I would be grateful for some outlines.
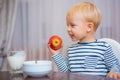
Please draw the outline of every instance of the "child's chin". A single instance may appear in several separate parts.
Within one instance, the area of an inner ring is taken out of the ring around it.
[[[72,39],[73,42],[79,41],[76,39]]]

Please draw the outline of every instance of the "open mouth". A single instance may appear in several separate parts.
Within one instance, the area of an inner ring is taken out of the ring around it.
[[[74,37],[74,35],[73,34],[69,34],[70,38],[73,39]]]

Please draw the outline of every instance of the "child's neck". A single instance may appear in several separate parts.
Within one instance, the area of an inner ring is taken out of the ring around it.
[[[93,36],[89,36],[85,38],[80,40],[80,43],[93,42],[97,41],[95,40],[97,39]]]

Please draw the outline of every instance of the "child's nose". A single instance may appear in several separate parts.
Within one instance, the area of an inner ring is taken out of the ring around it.
[[[68,26],[67,31],[70,32],[71,30],[70,26],[69,28]]]

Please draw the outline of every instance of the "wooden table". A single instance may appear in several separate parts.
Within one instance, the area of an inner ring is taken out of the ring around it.
[[[117,79],[105,78],[107,77],[96,76],[90,75],[80,74],[66,73],[56,72],[52,72],[45,76],[41,77],[36,77],[38,78],[27,76],[24,75],[26,74],[22,74],[12,75],[8,73],[10,72],[0,72],[0,80],[115,80]]]

